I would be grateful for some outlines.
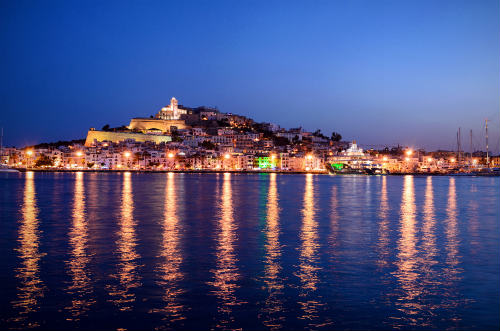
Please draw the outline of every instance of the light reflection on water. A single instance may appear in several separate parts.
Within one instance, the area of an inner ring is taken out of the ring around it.
[[[426,181],[425,198],[423,210],[423,224],[422,228],[423,238],[423,243],[422,247],[425,255],[426,264],[423,271],[429,275],[433,272],[432,268],[436,263],[435,259],[436,255],[436,231],[435,222],[434,199],[432,177],[428,177]]]
[[[283,290],[284,286],[282,277],[280,275],[282,268],[280,264],[281,255],[282,255],[280,240],[279,202],[277,189],[276,174],[269,174],[269,185],[267,201],[267,220],[265,229],[266,241],[265,245],[264,276],[265,289],[267,293],[265,304],[261,311],[260,316],[263,320],[263,324],[267,327],[274,330],[281,329],[285,318],[283,314]]]
[[[380,268],[387,267],[388,263],[388,258],[390,253],[389,248],[390,239],[389,226],[389,207],[387,187],[387,177],[383,175],[382,180],[380,197],[379,218],[378,241],[377,248],[379,253],[378,254],[377,266]]]
[[[314,327],[323,326],[324,322],[319,322],[319,311],[324,304],[319,301],[318,289],[319,277],[318,273],[322,269],[319,264],[318,251],[320,247],[318,243],[318,224],[316,218],[316,211],[314,189],[314,175],[306,174],[305,185],[303,200],[302,219],[302,225],[300,233],[300,253],[298,271],[295,273],[300,280],[300,290],[298,302],[303,312],[299,318],[309,321],[309,325]]]
[[[16,276],[19,280],[18,293],[16,300],[12,302],[13,306],[18,310],[18,315],[14,319],[21,326],[25,328],[38,327],[39,323],[29,321],[28,314],[36,311],[40,309],[40,301],[44,293],[44,286],[43,282],[40,278],[40,267],[41,259],[45,254],[40,252],[40,235],[37,202],[35,189],[34,176],[33,172],[26,172],[22,209],[21,214],[22,217],[20,222],[18,240],[19,246],[16,250],[21,261],[19,267],[16,268]]]
[[[110,301],[117,305],[121,311],[128,311],[132,310],[136,297],[134,290],[141,285],[141,277],[138,270],[140,266],[138,262],[140,255],[136,252],[137,241],[135,228],[136,224],[133,214],[134,206],[131,177],[130,171],[123,173],[123,181],[121,203],[121,214],[119,220],[118,239],[116,242],[117,248],[116,253],[119,259],[116,273],[110,276],[118,280],[118,284],[112,284],[108,285],[108,289],[110,297]]]
[[[224,173],[223,176],[222,192],[220,198],[220,215],[218,219],[217,232],[216,263],[215,268],[211,270],[214,280],[208,283],[214,288],[213,292],[219,301],[217,308],[220,318],[217,319],[216,327],[222,329],[234,328],[230,326],[234,322],[233,309],[234,306],[242,304],[236,297],[235,292],[239,287],[238,280],[240,276],[237,264],[238,260],[235,250],[235,246],[237,239],[236,233],[237,229],[233,216],[231,173]]]
[[[499,220],[500,191],[497,179],[440,177],[398,177],[255,175],[103,174],[71,173],[58,175],[27,172],[12,178],[0,195],[3,209],[0,215],[2,249],[5,255],[0,261],[2,268],[0,324],[1,329],[39,327],[46,329],[79,327],[87,330],[98,324],[108,331],[131,325],[130,329],[360,329],[379,328],[428,329],[496,329],[500,320],[497,307],[500,303]],[[265,200],[265,209],[242,208]],[[199,185],[203,190],[191,190],[189,185]]]
[[[420,276],[420,272],[418,264],[416,243],[417,245],[416,230],[416,209],[414,193],[414,180],[413,176],[405,176],[400,212],[401,216],[400,221],[400,237],[398,241],[398,259],[396,263],[397,269],[395,275],[399,282],[402,290],[401,296],[398,300],[400,307],[399,309],[409,317],[412,324],[416,322],[411,316],[417,314],[419,306],[416,302],[416,297],[421,294],[421,289],[418,285],[418,280]]]
[[[65,308],[71,312],[73,320],[78,320],[80,316],[86,313],[95,300],[91,298],[93,290],[89,273],[90,256],[87,250],[88,240],[88,226],[85,211],[85,194],[83,173],[77,171],[75,181],[73,203],[72,223],[69,234],[70,258],[67,262],[68,272],[71,279],[71,283],[67,290],[72,298],[70,306]]]
[[[177,213],[178,205],[178,199],[182,199],[176,195],[176,186],[180,185],[176,181],[176,177],[174,173],[167,173],[165,192],[164,217],[162,225],[162,238],[160,256],[162,262],[158,268],[159,276],[158,285],[160,285],[164,292],[162,296],[165,306],[161,309],[152,310],[155,312],[159,312],[165,315],[164,321],[167,323],[179,321],[185,319],[183,312],[185,308],[179,301],[179,296],[184,292],[179,283],[185,277],[181,271],[181,267],[183,259],[180,247],[180,233],[182,226],[179,221]]]

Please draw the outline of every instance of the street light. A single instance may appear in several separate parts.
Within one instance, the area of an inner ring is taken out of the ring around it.
[[[410,149],[409,148],[406,152],[407,157],[408,156],[411,156],[413,153],[414,152]]]
[[[314,159],[313,158],[313,156],[311,155],[307,155],[307,159],[310,160]]]
[[[127,151],[127,152],[124,153],[124,156],[128,158],[129,157],[131,156],[131,153]]]
[[[80,157],[84,154],[80,151],[79,151],[75,154],[79,157]]]
[[[28,155],[28,159],[27,166],[29,168],[31,162],[29,161],[31,161],[31,157],[33,153],[33,151],[31,150],[29,150],[25,153]]]
[[[384,156],[383,159],[383,161],[388,161],[388,160],[387,156]]]
[[[225,159],[229,159],[231,157],[230,154],[226,153],[224,156]]]
[[[174,156],[174,154],[172,153],[168,153],[168,157],[171,158],[175,157]]]

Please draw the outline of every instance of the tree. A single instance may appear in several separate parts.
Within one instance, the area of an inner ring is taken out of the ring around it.
[[[221,120],[217,120],[217,125],[220,127],[230,127],[230,124],[228,120],[226,119],[228,118],[222,118]]]
[[[316,130],[313,134],[313,136],[319,137],[324,139],[327,140],[328,138],[324,135],[322,134],[320,129]]]
[[[342,137],[339,133],[335,132],[332,132],[331,136],[331,140],[335,142],[337,142],[341,141]]]
[[[214,150],[216,146],[210,141],[208,140],[204,140],[201,144],[200,146],[204,148],[205,149],[210,150]]]
[[[35,165],[36,167],[45,166],[52,166],[53,164],[53,160],[49,157],[44,154],[41,154],[37,160],[35,161]]]
[[[109,131],[110,130],[110,126],[111,125],[107,124],[102,127],[102,131]]]
[[[290,144],[289,140],[285,137],[283,137],[273,136],[273,141],[275,146],[286,146]]]

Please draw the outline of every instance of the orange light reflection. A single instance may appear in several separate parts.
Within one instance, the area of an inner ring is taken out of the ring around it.
[[[89,308],[95,301],[89,297],[93,290],[91,284],[91,280],[88,271],[88,267],[90,260],[87,250],[88,238],[88,227],[85,212],[85,194],[83,176],[83,172],[77,172],[76,174],[74,191],[73,204],[72,225],[69,234],[69,243],[71,250],[71,255],[70,259],[67,263],[71,280],[71,284],[68,289],[68,293],[72,295],[71,306],[67,307],[73,317],[72,320],[79,320],[79,317],[89,310]]]
[[[44,286],[43,282],[40,278],[40,264],[41,258],[46,254],[40,253],[40,235],[38,213],[34,179],[34,173],[30,171],[26,172],[24,193],[22,209],[21,208],[22,219],[19,228],[18,240],[19,246],[16,250],[19,254],[20,261],[20,266],[15,269],[16,275],[20,283],[17,288],[18,292],[17,299],[12,302],[14,308],[19,310],[19,316],[13,319],[17,322],[21,323],[27,328],[40,326],[39,324],[31,320],[27,322],[28,318],[27,314],[37,311],[40,307],[39,300],[43,297],[44,291]]]
[[[140,257],[136,251],[137,241],[135,231],[136,224],[133,215],[134,206],[133,205],[133,197],[130,171],[123,173],[123,180],[121,206],[121,215],[119,223],[119,228],[117,244],[117,252],[120,261],[118,265],[118,269],[116,274],[111,276],[119,280],[119,286],[108,286],[109,294],[112,298],[111,301],[122,311],[128,311],[132,310],[132,304],[136,299],[135,295],[132,291],[141,285],[140,278],[138,271],[139,266],[137,261]]]

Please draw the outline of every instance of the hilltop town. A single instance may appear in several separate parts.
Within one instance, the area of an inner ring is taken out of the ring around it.
[[[438,151],[430,153],[405,147],[386,148],[382,150],[364,150],[355,143],[342,141],[342,135],[336,132],[326,135],[319,130],[308,132],[299,127],[287,130],[274,123],[259,123],[245,116],[220,112],[217,108],[205,107],[192,108],[179,105],[177,98],[172,98],[169,104],[150,117],[132,118],[128,126],[113,128],[106,125],[101,129],[90,128],[85,140],[38,145],[21,148],[5,148],[2,153],[2,163],[20,169],[69,170],[103,170],[174,171],[260,171],[381,174],[388,173],[434,173],[479,172],[499,165],[499,157],[491,158],[481,152],[471,153]]]

